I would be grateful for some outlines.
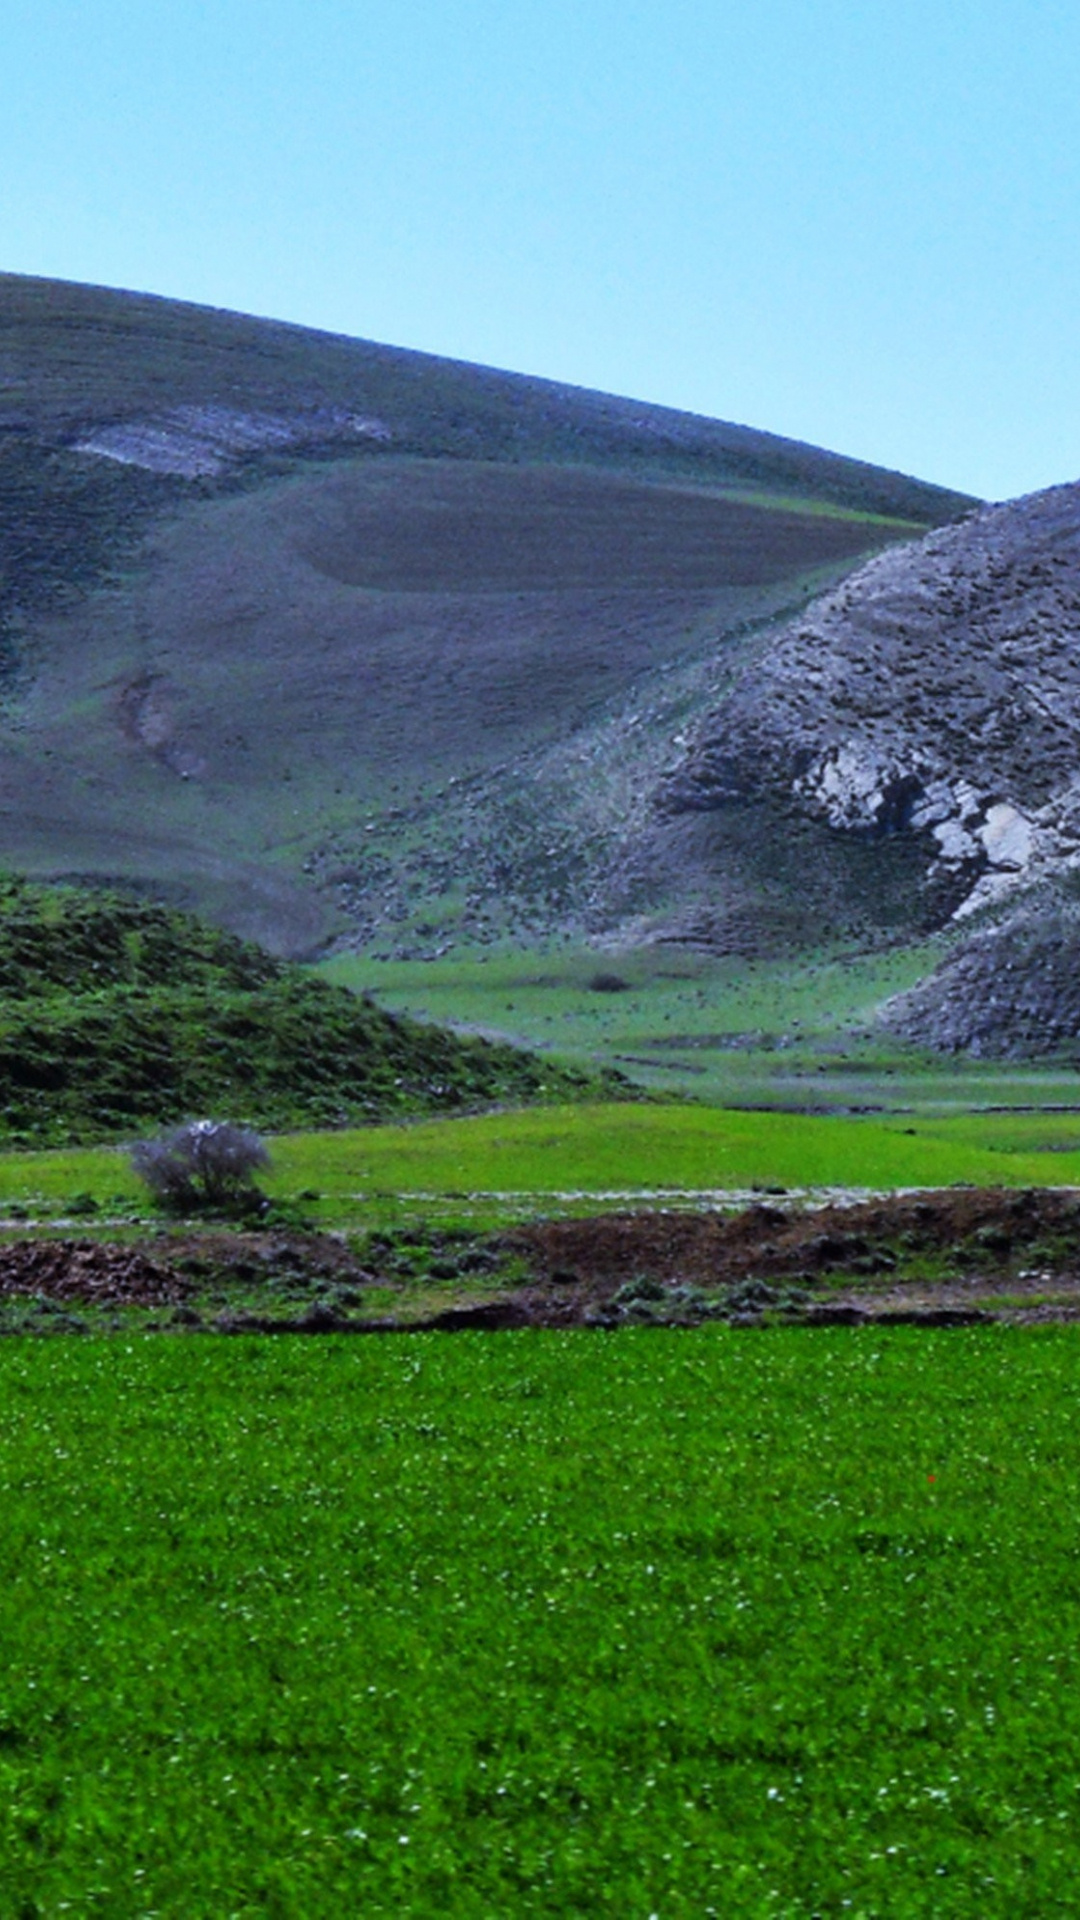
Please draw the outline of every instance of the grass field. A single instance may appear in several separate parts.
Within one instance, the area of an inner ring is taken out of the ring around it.
[[[357,1227],[415,1218],[485,1224],[543,1212],[594,1211],[613,1202],[655,1200],[672,1206],[694,1197],[719,1199],[773,1186],[790,1190],[919,1188],[962,1182],[986,1186],[1080,1186],[1080,1113],[997,1113],[917,1120],[831,1117],[724,1111],[702,1107],[610,1105],[516,1110],[459,1119],[285,1136],[271,1141],[272,1166],[265,1189],[282,1203],[302,1195],[305,1214],[324,1227]],[[77,1196],[91,1194],[105,1213],[147,1217],[148,1205],[120,1147],[0,1155],[0,1210],[16,1205],[42,1221],[64,1216]]]
[[[0,1478],[4,1499],[0,1789],[5,1914],[248,1917],[610,1915],[618,1919],[1033,1916],[1072,1912],[1080,1860],[1077,1535],[1080,1470],[1076,1335],[727,1334],[686,1335],[430,1337],[383,1343],[7,1343],[0,1351]]]
[[[943,945],[926,941],[884,953],[821,953],[798,960],[724,958],[668,946],[613,954],[570,944],[528,952],[498,946],[487,953],[453,952],[433,961],[397,962],[350,954],[335,956],[316,970],[328,979],[374,995],[379,1004],[592,1064],[615,1064],[655,1094],[684,1095],[714,1105],[765,1105],[798,1111],[859,1109],[949,1115],[990,1106],[1067,1106],[1080,1100],[1080,1083],[1073,1062],[1020,1063],[932,1056],[898,1041],[874,1023],[882,1003],[933,971]],[[597,991],[591,982],[608,975],[623,983],[621,991]]]

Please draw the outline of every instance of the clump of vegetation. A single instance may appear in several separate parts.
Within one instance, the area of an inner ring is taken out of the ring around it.
[[[230,1112],[245,1124],[268,1131],[337,1127],[413,1115],[474,1110],[497,1103],[616,1096],[627,1091],[624,1079],[565,1067],[513,1047],[465,1037],[388,1012],[252,945],[156,903],[73,887],[44,887],[14,879],[0,882],[0,986],[5,1016],[0,1032],[0,1137],[14,1144],[82,1144],[182,1122],[193,1113]]]
[[[608,971],[598,971],[592,975],[588,983],[590,990],[603,993],[621,993],[629,990],[629,982],[617,973]]]
[[[255,1185],[255,1171],[270,1164],[268,1150],[255,1132],[226,1121],[205,1119],[190,1122],[157,1138],[138,1142],[131,1152],[132,1167],[160,1202],[175,1211],[248,1209],[262,1199]]]

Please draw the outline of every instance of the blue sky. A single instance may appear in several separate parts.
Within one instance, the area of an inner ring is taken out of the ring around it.
[[[5,0],[0,111],[0,267],[198,300],[632,395],[770,429],[998,499],[1080,474],[1080,8],[1069,0],[531,0],[178,0]]]

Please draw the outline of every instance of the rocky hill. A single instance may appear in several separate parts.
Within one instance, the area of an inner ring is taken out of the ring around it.
[[[1080,484],[972,513],[960,522],[874,558],[767,641],[654,787],[653,860],[686,834],[686,820],[711,820],[717,846],[737,819],[739,839],[783,837],[803,848],[804,889],[825,906],[831,872],[848,871],[852,898],[863,890],[862,919],[883,934],[952,924],[1080,860]],[[754,859],[742,861],[743,881],[753,877]]]
[[[400,950],[605,925],[623,911],[610,886],[627,824],[643,806],[683,719],[698,716],[748,639],[793,613],[873,551],[953,518],[968,503],[939,489],[768,434],[546,382],[133,294],[0,275],[0,830],[7,864],[32,873],[137,882],[286,954],[311,954],[333,937]]]
[[[882,1013],[882,1026],[898,1037],[939,1053],[964,1054],[975,1058],[1032,1059],[1066,1052],[1073,1056],[1080,1033],[1080,907],[1075,900],[1055,898],[1042,888],[1030,900],[1008,912],[999,924],[981,927],[962,940],[944,958],[935,973],[916,988],[889,1001]]]

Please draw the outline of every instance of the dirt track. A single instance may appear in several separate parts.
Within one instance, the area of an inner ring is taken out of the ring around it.
[[[1080,1318],[1080,1198],[1068,1192],[954,1189],[814,1208],[757,1204],[736,1213],[648,1210],[539,1222],[459,1245],[457,1261],[402,1277],[399,1251],[387,1243],[382,1262],[368,1246],[365,1260],[334,1235],[217,1230],[160,1235],[139,1246],[91,1240],[13,1239],[0,1247],[0,1301],[29,1297],[71,1305],[175,1309],[174,1320],[234,1332],[377,1332],[426,1328],[619,1326],[633,1323],[694,1324],[713,1317],[748,1326],[780,1320],[819,1324],[902,1320],[938,1324]]]

